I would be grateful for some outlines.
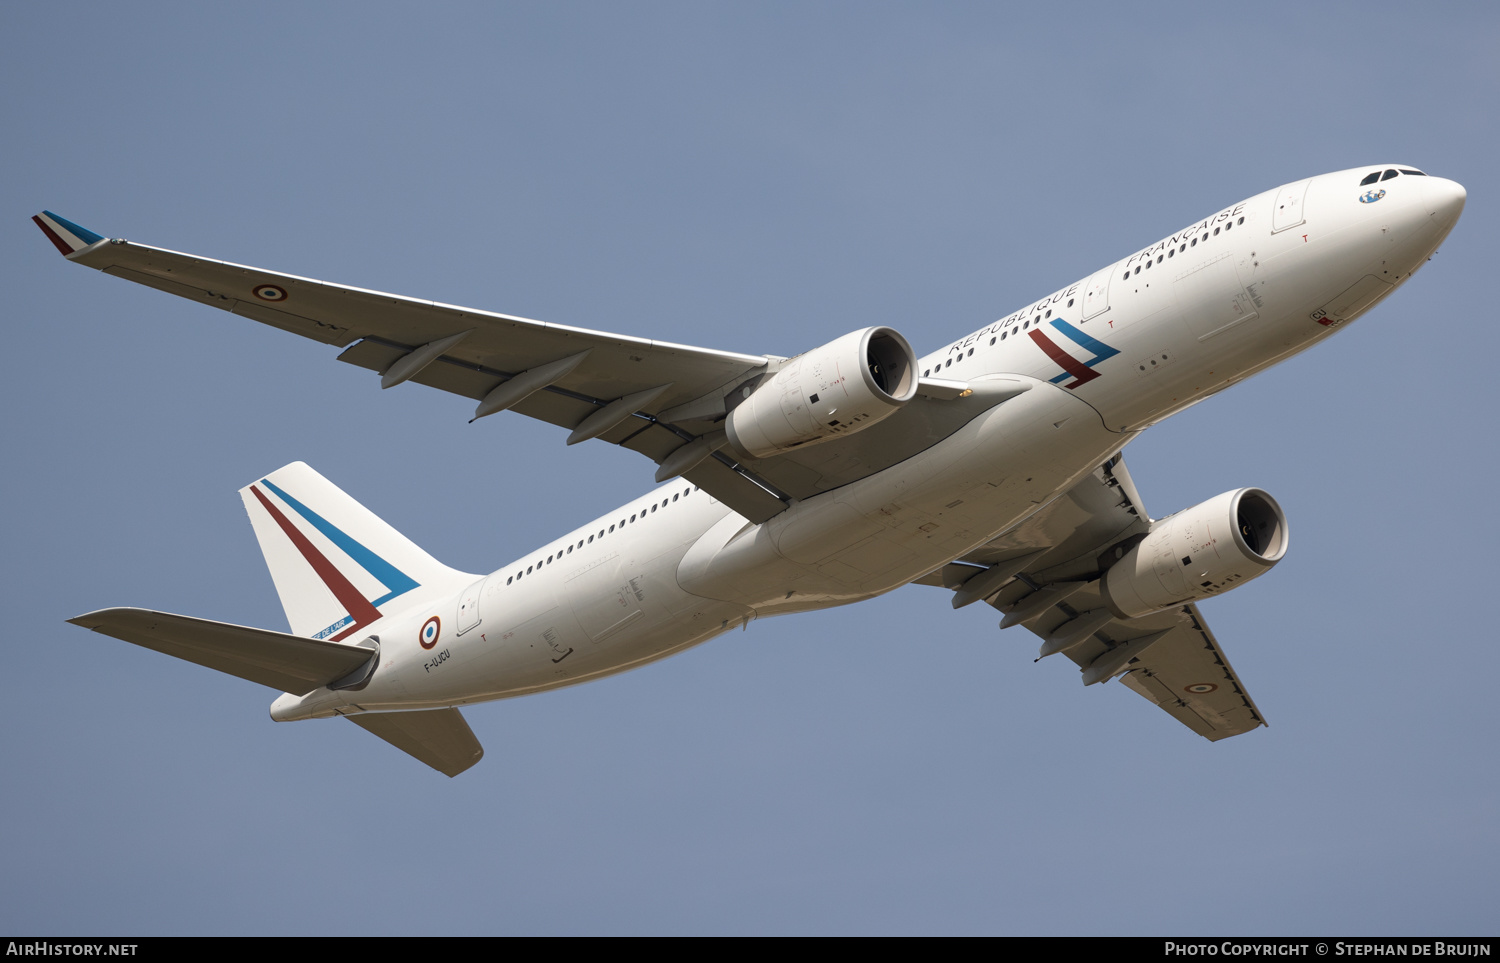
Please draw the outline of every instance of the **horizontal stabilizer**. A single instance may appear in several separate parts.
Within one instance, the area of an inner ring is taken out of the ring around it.
[[[459,710],[451,708],[407,712],[369,713],[347,716],[349,720],[436,770],[452,777],[475,765],[483,757],[483,749]]]
[[[273,631],[136,608],[110,608],[71,618],[70,623],[272,688],[301,695],[348,675],[373,657],[370,649],[345,643],[309,639]]]

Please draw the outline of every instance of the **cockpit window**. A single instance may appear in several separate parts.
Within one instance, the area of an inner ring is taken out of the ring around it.
[[[1394,169],[1389,169],[1384,172],[1382,179],[1382,181],[1394,178],[1398,176],[1398,171]]]
[[[1424,172],[1413,169],[1399,169],[1402,174],[1422,176],[1427,176]]]
[[[1360,186],[1364,186],[1379,182],[1382,172],[1376,171],[1364,177],[1360,182]]]

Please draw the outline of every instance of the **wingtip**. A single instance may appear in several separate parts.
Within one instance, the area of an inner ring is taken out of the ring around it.
[[[44,211],[31,218],[63,255],[68,256],[106,239],[105,238],[49,211]]]
[[[143,613],[147,615],[160,614],[138,607],[123,606],[125,607],[112,607],[95,610],[64,620],[68,623],[81,626],[95,631],[110,620],[121,617],[130,617]]]

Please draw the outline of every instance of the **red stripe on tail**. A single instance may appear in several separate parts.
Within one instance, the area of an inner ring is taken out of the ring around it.
[[[332,638],[338,641],[380,618],[380,613],[371,603],[268,499],[256,486],[251,486],[252,492],[276,522],[354,620],[355,624]]]

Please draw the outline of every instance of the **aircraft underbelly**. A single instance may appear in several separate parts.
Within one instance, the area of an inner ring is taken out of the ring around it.
[[[499,599],[483,612],[485,628],[496,627],[477,636],[445,680],[424,675],[407,683],[412,702],[435,705],[463,704],[519,695],[580,683],[662,658],[706,639],[754,615],[745,606],[691,596],[679,587],[674,576],[680,559],[696,535],[722,516],[736,517],[722,506],[705,502],[688,528],[662,527],[620,544],[620,550],[581,559],[570,567],[551,569],[528,590]]]
[[[1122,446],[1129,438],[1105,429],[1096,411],[1065,389],[1039,382],[1029,391],[990,410],[921,456],[835,491],[800,503],[759,526],[737,526],[726,519],[689,549],[677,571],[678,584],[693,595],[744,604],[763,615],[855,601],[896,588],[988,540],[1029,516]]]

